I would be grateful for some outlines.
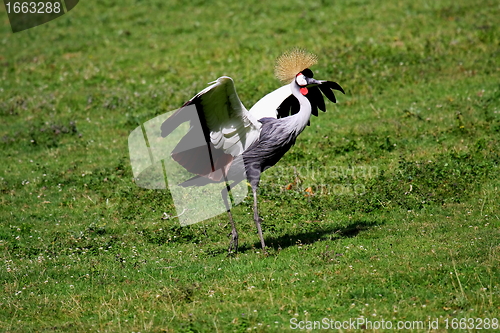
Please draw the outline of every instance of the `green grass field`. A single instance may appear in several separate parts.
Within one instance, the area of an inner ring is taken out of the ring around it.
[[[484,331],[499,331],[500,301],[500,4],[496,0],[395,1],[254,1],[238,2],[108,0],[80,2],[71,12],[42,26],[12,34],[4,7],[0,11],[0,141],[1,153],[0,184],[0,332],[277,332],[307,330],[313,321],[358,319],[391,322],[393,329],[363,325],[330,331],[394,331],[398,322],[404,323],[407,332]],[[249,198],[232,210],[240,232],[240,253],[227,255],[229,226],[226,214],[182,228],[176,220],[163,220],[164,213],[177,215],[168,191],[141,189],[133,183],[127,145],[129,133],[143,122],[177,108],[221,74],[233,77],[241,99],[248,108],[265,94],[281,86],[273,74],[274,60],[284,51],[297,45],[319,55],[314,77],[339,82],[346,91],[300,135],[295,147],[273,168],[264,173],[260,191],[261,213],[268,254],[262,253],[251,214],[252,202]],[[439,326],[427,326],[437,319]]]

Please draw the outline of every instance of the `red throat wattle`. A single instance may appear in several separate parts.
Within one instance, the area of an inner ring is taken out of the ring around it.
[[[306,87],[304,87],[300,88],[300,90],[301,94],[305,96],[306,94],[307,96],[308,90]]]

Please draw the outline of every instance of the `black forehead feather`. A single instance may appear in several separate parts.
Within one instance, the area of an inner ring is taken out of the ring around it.
[[[306,76],[306,77],[313,78],[314,75],[312,71],[308,68],[307,68],[303,70],[302,73],[302,74]]]

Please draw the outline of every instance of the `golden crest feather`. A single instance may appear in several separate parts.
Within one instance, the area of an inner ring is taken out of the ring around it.
[[[286,52],[279,57],[276,62],[275,71],[275,76],[280,80],[284,82],[289,82],[294,79],[296,75],[305,69],[317,63],[317,56],[302,49],[298,48],[294,48]]]

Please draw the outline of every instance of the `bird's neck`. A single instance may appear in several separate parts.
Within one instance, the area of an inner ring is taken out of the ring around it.
[[[308,99],[300,91],[300,87],[294,82],[290,83],[292,94],[296,97],[299,102],[300,108],[299,112],[291,117],[293,119],[293,123],[295,127],[297,135],[301,133],[305,128],[309,122],[311,114],[311,105]]]

